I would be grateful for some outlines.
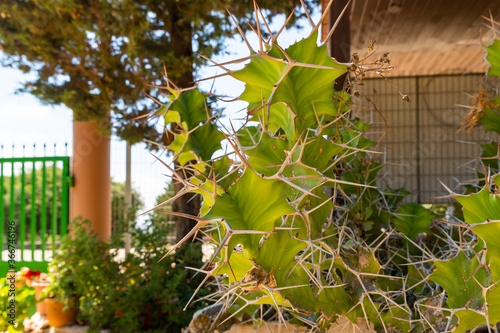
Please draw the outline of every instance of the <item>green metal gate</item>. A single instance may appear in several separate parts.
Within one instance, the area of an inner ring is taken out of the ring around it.
[[[8,270],[8,221],[15,221],[16,231],[16,269],[26,266],[35,270],[46,271],[52,252],[53,247],[59,243],[61,237],[66,234],[69,215],[69,188],[71,181],[69,168],[70,158],[66,156],[44,157],[0,158],[0,192],[2,196],[2,203],[0,207],[0,249],[2,249],[2,260],[0,264],[0,276],[5,276]]]

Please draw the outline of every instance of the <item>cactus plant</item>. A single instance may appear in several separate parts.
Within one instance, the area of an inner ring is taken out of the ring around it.
[[[498,195],[484,191],[468,197],[456,197],[463,204],[467,223],[436,224],[436,215],[415,204],[399,205],[405,191],[388,189],[381,191],[376,186],[376,176],[381,166],[373,161],[376,143],[365,138],[364,133],[369,127],[350,113],[351,98],[346,92],[333,92],[333,82],[342,74],[353,70],[357,78],[372,67],[382,70],[386,63],[375,61],[369,69],[357,56],[355,64],[341,64],[329,57],[325,45],[317,45],[319,25],[314,25],[308,37],[286,48],[279,46],[278,35],[268,31],[270,39],[263,39],[259,23],[254,29],[258,35],[258,48],[254,51],[247,41],[251,55],[231,63],[250,61],[241,70],[231,71],[220,64],[227,74],[245,83],[245,90],[238,99],[248,102],[246,121],[239,127],[216,125],[219,115],[211,110],[209,96],[195,88],[181,89],[169,82],[166,88],[170,100],[157,113],[164,117],[167,128],[177,128],[170,148],[183,168],[175,170],[165,163],[175,179],[184,185],[184,189],[155,209],[187,193],[197,193],[203,198],[199,215],[188,216],[170,212],[197,220],[195,228],[165,255],[174,251],[190,238],[203,233],[217,248],[210,261],[196,271],[205,274],[204,283],[215,278],[220,288],[213,296],[233,318],[247,313],[256,318],[269,306],[274,307],[278,321],[298,321],[318,331],[327,330],[335,321],[347,318],[354,323],[362,321],[380,332],[405,332],[455,328],[457,332],[500,320],[500,296],[496,282],[500,272],[492,267],[498,262],[499,249],[491,237],[500,224],[487,219],[498,219]],[[256,5],[256,23],[264,19]],[[225,153],[215,153],[223,147],[227,148]],[[444,297],[439,288],[444,288],[448,296]],[[436,271],[428,277],[434,266]]]

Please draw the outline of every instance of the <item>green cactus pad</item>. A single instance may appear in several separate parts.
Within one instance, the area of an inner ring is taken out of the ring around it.
[[[495,39],[492,45],[485,47],[485,48],[487,52],[486,59],[490,66],[488,71],[488,75],[492,75],[499,76],[500,78],[500,41],[499,39]]]
[[[479,263],[477,257],[469,258],[461,251],[457,257],[451,260],[443,261],[435,261],[436,269],[429,279],[437,283],[446,290],[448,297],[447,305],[451,308],[462,308],[467,307],[473,309],[481,309],[484,303],[483,290],[481,286],[486,287],[492,282],[486,270],[482,267],[475,271]]]
[[[487,220],[500,220],[500,196],[490,193],[489,189],[485,187],[480,192],[466,196],[457,196],[456,199],[463,207],[463,211],[466,223],[474,224],[483,222]]]
[[[256,174],[252,170],[247,169],[241,178],[232,186],[228,189],[227,193],[216,197],[216,201],[210,210],[204,217],[206,219],[224,219],[233,230],[273,231],[275,227],[275,220],[282,216],[296,212],[288,203],[283,196],[284,183],[274,180],[267,180]],[[264,233],[260,234],[237,234],[233,235],[229,243],[228,251],[230,256],[232,251],[237,244],[242,244],[248,258],[256,258],[260,240]]]
[[[407,236],[410,240],[415,240],[418,235],[422,233],[430,234],[429,228],[434,218],[437,218],[437,215],[430,211],[415,203],[411,203],[406,205],[400,206],[397,212],[397,218],[393,222],[397,230],[401,232]]]

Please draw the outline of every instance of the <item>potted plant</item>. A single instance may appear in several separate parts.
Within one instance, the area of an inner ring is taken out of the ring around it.
[[[49,272],[47,279],[50,283],[41,294],[45,304],[47,318],[51,327],[59,327],[68,325],[75,321],[78,305],[78,296],[74,281],[78,278],[69,267],[61,264],[61,254],[53,256],[56,258],[49,264]]]
[[[61,275],[56,271],[52,271],[49,275],[50,284],[42,291],[42,297],[45,308],[47,318],[50,326],[55,327],[67,326],[75,321],[77,309],[77,303],[78,303],[71,280],[67,275]]]
[[[69,325],[75,321],[77,310],[74,305],[65,304],[64,302],[55,298],[46,298],[44,302],[46,303],[47,316],[49,323],[50,327],[58,327],[65,326]]]
[[[17,275],[18,277],[19,284],[34,288],[35,292],[36,308],[37,312],[42,316],[46,316],[47,312],[45,303],[43,300],[42,294],[45,290],[50,284],[50,281],[46,273],[41,273],[39,270],[35,271],[27,267],[22,267],[20,271]]]

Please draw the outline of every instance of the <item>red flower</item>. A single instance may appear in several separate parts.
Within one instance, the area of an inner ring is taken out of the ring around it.
[[[32,277],[36,277],[39,278],[41,273],[39,270],[35,271],[32,271],[31,269],[27,271],[25,275],[26,278],[32,280]]]

